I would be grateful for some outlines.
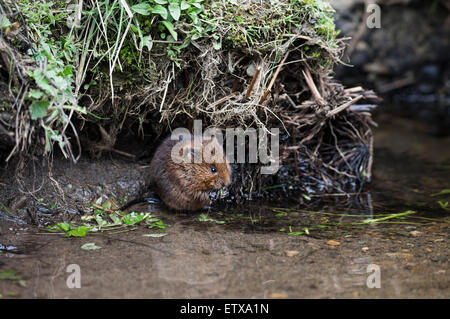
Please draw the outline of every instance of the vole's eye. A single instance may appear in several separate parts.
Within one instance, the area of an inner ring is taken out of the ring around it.
[[[211,172],[214,174],[218,173],[217,172],[217,169],[213,164],[210,168]]]

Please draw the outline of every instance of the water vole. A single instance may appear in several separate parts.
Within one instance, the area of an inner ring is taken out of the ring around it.
[[[220,189],[229,185],[231,181],[231,168],[224,154],[222,147],[215,138],[187,135],[185,135],[176,140],[172,140],[170,136],[163,141],[161,145],[157,148],[150,165],[150,184],[165,204],[169,207],[176,210],[198,210],[210,203],[210,193],[214,190]]]

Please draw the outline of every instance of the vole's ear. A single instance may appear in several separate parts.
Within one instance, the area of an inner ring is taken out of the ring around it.
[[[187,144],[185,145],[181,148],[180,147],[179,154],[179,155],[183,157],[184,156],[191,154],[194,154],[194,148],[191,146]]]
[[[180,155],[183,159],[184,162],[189,163],[195,162],[195,163],[203,161],[202,160],[202,153],[201,149],[197,149],[189,144],[187,144],[182,148],[180,150]]]

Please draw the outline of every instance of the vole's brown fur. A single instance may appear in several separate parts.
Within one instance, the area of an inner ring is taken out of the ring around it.
[[[161,145],[157,148],[150,165],[150,182],[156,192],[167,206],[176,210],[197,210],[209,204],[210,200],[209,196],[211,191],[222,188],[229,185],[231,181],[231,170],[226,158],[221,147],[215,138],[209,138],[186,135],[177,140],[172,140],[170,136],[163,141]],[[185,155],[190,152],[190,160],[185,159],[180,162],[181,157]],[[173,158],[172,149],[177,150],[173,153],[181,156],[177,159]],[[199,162],[195,164],[196,155]],[[198,138],[197,142],[193,141]]]

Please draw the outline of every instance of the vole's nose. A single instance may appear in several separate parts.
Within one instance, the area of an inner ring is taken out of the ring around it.
[[[226,177],[221,180],[222,181],[221,185],[222,183],[222,187],[225,187],[230,185],[231,181],[230,177],[228,176]]]
[[[223,180],[224,187],[225,186],[227,186],[231,184],[231,174],[228,174]]]

